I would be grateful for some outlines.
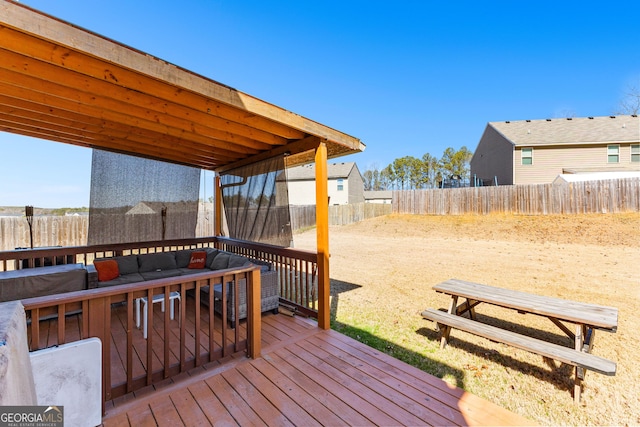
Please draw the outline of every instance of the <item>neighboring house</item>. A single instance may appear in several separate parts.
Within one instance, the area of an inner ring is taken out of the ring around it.
[[[160,214],[162,209],[166,204],[159,202],[147,202],[141,201],[125,213],[126,215],[153,214]]]
[[[499,185],[551,183],[559,174],[625,171],[640,171],[640,119],[635,115],[617,116],[493,122],[488,123],[470,162],[472,186],[474,181],[495,182]]]
[[[354,162],[346,162],[328,164],[327,175],[328,173],[328,192],[330,205],[338,205],[358,203],[364,202],[364,184],[362,176],[357,166]],[[286,169],[288,185],[289,205],[316,205],[315,192],[315,164],[309,164]]]
[[[393,203],[392,202],[392,190],[385,190],[381,191],[364,191],[364,199],[365,203],[389,204]]]
[[[185,201],[173,202],[160,202],[140,201],[134,206],[127,210],[126,209],[125,215],[138,215],[142,214],[146,215],[161,214],[164,207],[169,214],[174,214],[178,212],[182,213],[187,212],[191,212],[194,210],[190,207],[195,205],[199,202],[189,202]],[[116,210],[120,208],[112,208]]]
[[[567,174],[561,174],[556,177],[553,182],[554,185],[566,185],[575,182],[615,179],[640,178],[640,171],[620,171],[618,172],[595,172],[589,173]]]

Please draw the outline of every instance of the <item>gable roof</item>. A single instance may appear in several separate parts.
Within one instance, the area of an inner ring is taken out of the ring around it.
[[[392,194],[393,194],[392,190],[371,190],[367,191],[364,191],[364,200],[385,199],[392,199]]]
[[[573,145],[633,142],[640,142],[640,119],[635,115],[590,117],[584,118],[560,118],[556,119],[491,122],[488,124],[501,134],[515,146]]]
[[[329,159],[364,150],[364,145],[358,139],[170,63],[53,17],[14,1],[0,0],[0,130],[43,139],[103,150],[123,153],[211,170],[222,171],[287,153],[290,161],[300,164],[313,160],[313,150],[325,142]]]
[[[357,173],[360,173],[355,163],[356,162],[344,162],[340,163],[336,163],[328,164],[327,169],[328,179],[348,178],[354,168],[355,168]],[[309,164],[305,165],[293,167],[287,169],[287,180],[290,181],[311,180],[315,180],[315,164]]]

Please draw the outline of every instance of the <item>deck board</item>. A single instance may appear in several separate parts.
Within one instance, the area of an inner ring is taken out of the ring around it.
[[[314,355],[320,351],[314,347],[312,352],[307,350],[310,346],[306,341],[304,347],[299,344],[286,350],[304,359],[318,373],[326,378],[321,379],[326,386],[341,399],[346,401],[362,414],[369,418],[370,422],[379,425],[419,425],[421,420],[406,410],[395,401],[387,399],[352,376],[348,369],[337,368],[331,364],[331,358],[324,355],[321,357]],[[338,360],[333,362],[338,364]],[[366,379],[361,378],[364,382]]]
[[[318,399],[311,394],[301,385],[292,380],[263,358],[257,360],[251,366],[257,371],[264,376],[266,380],[271,382],[278,387],[281,392],[294,402],[286,401],[287,406],[280,409],[285,413],[293,413],[298,410],[295,406],[303,408],[314,421],[307,424],[311,425],[320,421],[326,425],[344,425],[345,421],[332,412],[329,407],[324,405],[322,401]]]
[[[275,352],[263,356],[260,363],[269,363],[281,373],[283,377],[296,384],[306,391],[306,395],[300,395],[298,399],[301,405],[309,398],[318,402],[319,404],[333,412],[334,416],[343,421],[333,425],[367,425],[371,423],[367,418],[354,409],[347,403],[321,385],[319,382],[313,379],[313,373],[308,370],[303,371],[291,364],[286,360],[282,358]]]
[[[296,402],[296,397],[293,398],[285,393],[278,387],[273,387],[274,383],[266,377],[251,364],[243,364],[236,370],[248,381],[255,386],[257,390],[269,390],[269,394],[264,396],[277,411],[277,416],[284,414],[291,419],[295,419],[297,424],[301,424],[307,426],[321,426],[320,422],[315,418],[309,414],[305,408]],[[279,418],[276,418],[276,422],[279,422]]]
[[[263,343],[262,357],[255,360],[236,355],[221,363],[208,364],[162,387],[153,388],[107,403],[104,426],[173,425],[452,425],[527,425],[531,422],[496,405],[448,384],[442,380],[332,330],[326,331],[317,328],[315,323],[302,318],[268,314],[263,317]]]
[[[364,364],[361,360],[344,350],[344,346],[339,340],[329,340],[313,337],[309,340],[326,354],[325,359],[339,370],[349,375],[373,391],[376,395],[380,394],[382,399],[392,397],[401,407],[429,424],[442,425],[448,425],[452,423],[464,423],[464,417],[457,412],[451,411],[444,404],[438,404],[438,400],[433,400],[429,396],[413,388],[402,380],[389,374],[376,364]],[[426,409],[420,402],[428,399],[433,401],[434,405]]]
[[[237,421],[239,425],[248,425],[265,426],[267,425],[254,411],[252,406],[242,398],[238,392],[220,375],[218,375],[204,380],[220,401],[223,406],[223,411],[227,411],[231,417]]]
[[[189,393],[194,397],[194,401],[197,403],[199,408],[208,421],[212,424],[228,426],[239,425],[237,421],[233,417],[226,409],[205,381],[199,381],[188,388]]]
[[[170,397],[176,409],[179,414],[184,425],[194,426],[199,425],[206,425],[210,423],[209,419],[201,409],[194,397],[188,389],[180,389],[172,393]]]

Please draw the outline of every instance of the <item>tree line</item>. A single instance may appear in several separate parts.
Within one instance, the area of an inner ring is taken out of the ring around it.
[[[468,183],[470,176],[470,167],[469,163],[473,153],[463,145],[458,151],[451,147],[444,150],[442,157],[438,159],[427,152],[420,158],[409,156],[398,158],[381,170],[375,166],[363,172],[364,186],[366,191],[377,190],[403,190],[433,188],[440,188],[444,181],[453,179],[463,183]]]

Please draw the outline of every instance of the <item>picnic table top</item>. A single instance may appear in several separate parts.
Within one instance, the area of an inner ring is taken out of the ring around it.
[[[502,288],[455,279],[450,279],[434,286],[433,289],[439,292],[451,295],[455,295],[472,300],[480,301],[508,308],[553,318],[578,324],[587,325],[599,329],[615,332],[617,328],[618,318],[618,308],[574,301],[552,297],[538,295],[525,292]]]

